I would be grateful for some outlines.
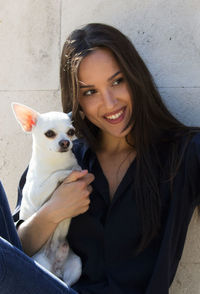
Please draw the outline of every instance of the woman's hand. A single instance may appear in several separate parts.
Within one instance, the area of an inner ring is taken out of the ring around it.
[[[94,179],[94,175],[90,173],[86,170],[80,171],[72,171],[72,172],[55,191],[49,201],[46,202],[43,209],[47,209],[50,217],[50,221],[57,224],[64,219],[73,217],[83,213],[87,211],[89,207],[90,201],[89,196],[92,191],[91,183]]]

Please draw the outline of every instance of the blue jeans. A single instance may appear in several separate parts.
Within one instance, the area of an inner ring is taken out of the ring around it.
[[[47,271],[22,252],[22,248],[15,228],[10,210],[6,197],[5,192],[0,181],[0,294],[62,294],[79,294],[69,287],[55,276]]]

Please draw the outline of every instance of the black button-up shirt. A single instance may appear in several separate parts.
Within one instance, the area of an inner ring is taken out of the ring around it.
[[[82,168],[87,169],[96,176],[92,185],[94,190],[90,196],[91,201],[89,209],[86,213],[73,218],[67,236],[70,246],[81,258],[83,267],[81,279],[72,287],[81,294],[166,294],[173,279],[182,253],[188,225],[195,207],[199,203],[200,195],[200,133],[193,137],[186,150],[182,162],[174,181],[173,191],[171,195],[169,184],[165,179],[164,174],[160,172],[160,192],[162,200],[162,224],[160,232],[150,243],[144,251],[137,255],[136,251],[141,231],[140,217],[135,202],[134,181],[137,162],[137,158],[133,161],[118,187],[112,200],[110,200],[108,183],[103,173],[96,156],[82,141],[77,140],[74,146],[74,152]],[[159,150],[164,169],[168,171],[168,145]],[[18,215],[21,199],[21,191],[25,181],[25,173],[20,182],[18,205],[14,216],[15,222],[19,219]],[[179,146],[183,146],[184,138]]]

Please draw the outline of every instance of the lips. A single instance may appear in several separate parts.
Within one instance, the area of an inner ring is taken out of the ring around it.
[[[114,112],[106,114],[103,116],[106,121],[112,124],[116,124],[122,121],[124,118],[126,110],[126,107],[124,107]]]

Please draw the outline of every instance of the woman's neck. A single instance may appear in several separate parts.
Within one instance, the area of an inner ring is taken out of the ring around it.
[[[129,135],[128,142],[127,141],[125,137],[120,137],[122,138],[110,136],[109,134],[100,134],[99,136],[99,140],[100,144],[99,153],[104,152],[102,153],[113,154],[117,154],[131,151],[132,149],[133,151],[133,142],[132,137],[131,139]],[[130,143],[130,144],[128,143],[129,141]]]

